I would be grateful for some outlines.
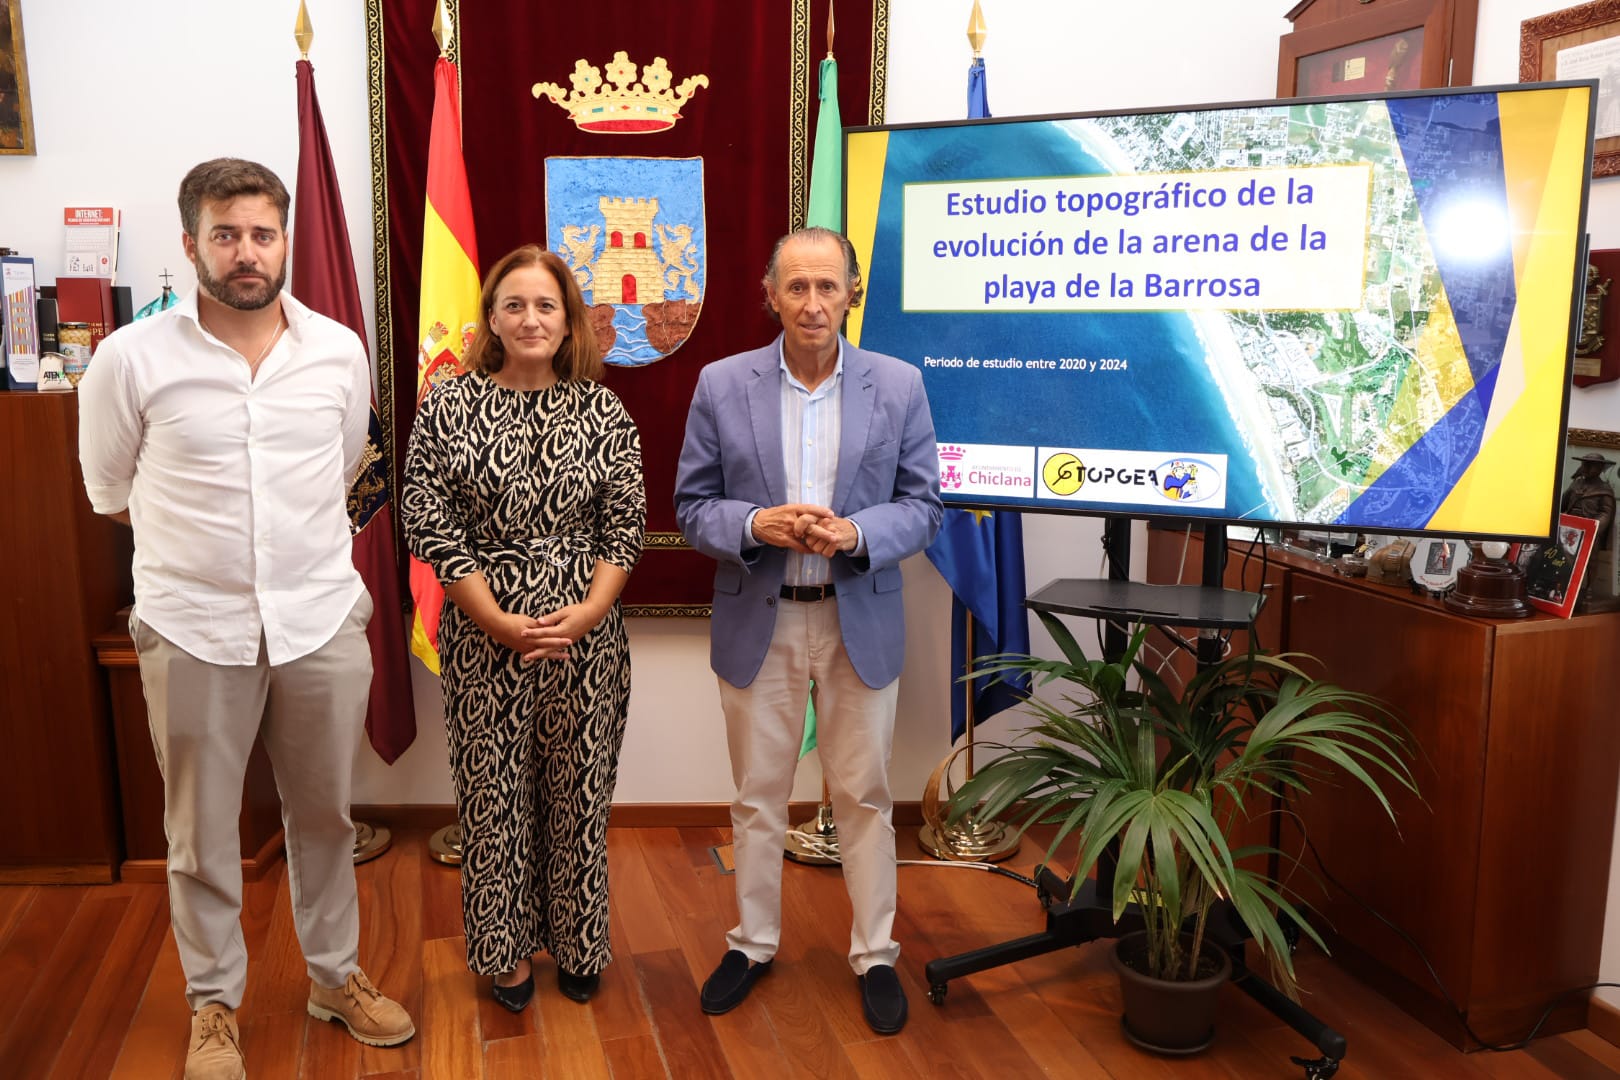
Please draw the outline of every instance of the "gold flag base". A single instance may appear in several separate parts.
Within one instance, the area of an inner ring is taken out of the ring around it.
[[[1020,838],[1000,822],[983,823],[969,816],[954,825],[946,825],[936,828],[935,824],[925,824],[919,829],[918,840],[923,850],[936,858],[947,861],[980,862],[998,862],[1006,860],[1018,852],[1020,845]]]
[[[973,745],[971,725],[968,729],[968,741],[948,754],[936,768],[925,785],[921,805],[924,823],[918,834],[919,844],[926,853],[944,861],[983,862],[998,862],[1009,858],[1019,850],[1020,843],[1019,833],[998,821],[980,819],[976,811],[969,812],[954,824],[948,823],[949,804],[956,790],[949,773],[956,758],[966,754],[971,769]]]
[[[462,860],[462,834],[459,824],[453,824],[436,831],[429,839],[429,855],[433,860],[442,864],[460,867]]]
[[[364,822],[354,822],[355,838],[353,850],[353,862],[357,865],[372,860],[386,852],[391,846],[391,830],[386,827],[376,827]]]
[[[825,800],[818,806],[816,816],[800,825],[790,832],[787,838],[784,853],[787,858],[809,865],[836,865],[840,862],[837,831],[833,818],[830,804]]]

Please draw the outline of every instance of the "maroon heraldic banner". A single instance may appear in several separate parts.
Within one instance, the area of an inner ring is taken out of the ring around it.
[[[407,635],[402,615],[392,520],[388,498],[382,426],[374,402],[369,417],[367,447],[347,501],[353,538],[352,559],[374,602],[374,614],[366,629],[374,668],[365,724],[370,744],[385,762],[392,765],[416,738],[415,713],[406,652]],[[293,293],[312,309],[347,326],[364,342],[364,319],[341,193],[315,86],[314,68],[306,59],[295,63],[300,146],[294,209],[291,266]]]
[[[648,502],[648,545],[624,595],[631,614],[700,614],[709,600],[712,562],[688,549],[676,531],[671,493],[687,410],[701,365],[772,341],[778,329],[763,307],[762,272],[774,240],[803,221],[814,121],[816,68],[827,51],[828,0],[784,0],[755,4],[702,0],[660,5],[630,1],[537,5],[514,0],[450,4],[462,81],[463,143],[482,270],[523,242],[542,242],[566,257],[585,291],[610,363],[605,381],[625,403],[642,434]],[[433,0],[371,0],[374,130],[384,130],[385,184],[378,184],[380,222],[386,222],[386,261],[378,259],[389,302],[379,305],[379,338],[392,393],[392,435],[397,470],[412,420],[427,137],[432,104]],[[882,122],[887,0],[835,0],[841,113],[847,124]]]

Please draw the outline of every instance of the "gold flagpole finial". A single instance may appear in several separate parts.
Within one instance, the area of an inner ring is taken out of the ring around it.
[[[300,5],[295,24],[294,33],[295,41],[301,53],[301,58],[307,61],[309,49],[312,43],[314,34],[307,10],[306,0],[300,0]]]
[[[976,60],[981,57],[983,46],[987,37],[987,26],[978,0],[974,0],[973,6],[967,31],[967,37],[973,49],[973,55]]]
[[[834,0],[829,0],[828,10],[827,33],[827,56],[830,60],[834,58],[834,47],[833,49],[835,27],[834,22]]]
[[[435,10],[432,28],[434,37],[440,47],[442,57],[448,56],[453,39],[453,30],[444,0],[438,0]]]

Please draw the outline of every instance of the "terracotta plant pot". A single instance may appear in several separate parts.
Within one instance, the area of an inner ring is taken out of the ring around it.
[[[1167,1055],[1187,1055],[1207,1048],[1214,1038],[1214,1016],[1220,986],[1230,978],[1231,960],[1224,950],[1205,940],[1203,958],[1219,962],[1215,973],[1193,981],[1167,981],[1145,974],[1146,934],[1138,931],[1120,938],[1109,957],[1120,978],[1124,1011],[1121,1024],[1128,1039],[1144,1049]],[[1184,948],[1191,949],[1191,935],[1183,935]]]

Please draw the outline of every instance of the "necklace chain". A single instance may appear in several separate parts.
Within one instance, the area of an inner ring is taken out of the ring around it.
[[[258,367],[266,357],[278,339],[286,325],[285,312],[278,310],[276,323],[270,335],[256,357],[250,361],[250,371],[256,372]],[[198,316],[198,322],[208,333],[217,338],[220,337],[208,325],[203,319],[200,310]]]

